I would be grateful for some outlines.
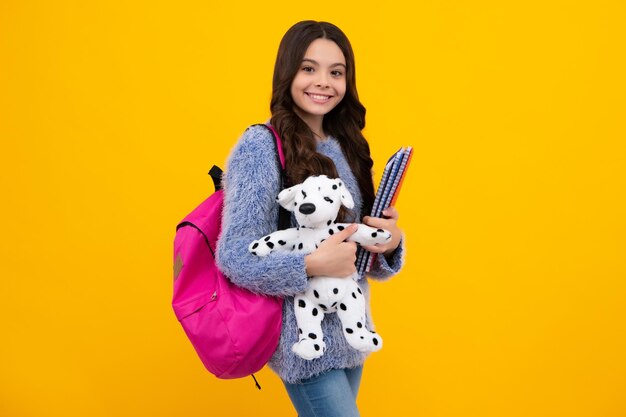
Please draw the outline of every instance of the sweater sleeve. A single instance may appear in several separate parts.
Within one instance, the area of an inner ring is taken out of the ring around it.
[[[224,179],[224,204],[222,226],[222,233],[218,242],[216,258],[218,266],[233,283],[254,292],[271,295],[293,295],[304,291],[308,283],[303,253],[275,252],[263,257],[256,257],[247,250],[251,242],[278,229],[278,206],[276,197],[280,191],[280,173],[277,162],[273,135],[263,126],[254,126],[247,129],[231,153],[228,161]]]
[[[404,254],[405,250],[404,245],[404,236],[401,240],[399,245],[389,259],[381,254],[377,255],[370,271],[365,274],[369,277],[378,280],[384,280],[389,278],[399,272],[404,262]]]

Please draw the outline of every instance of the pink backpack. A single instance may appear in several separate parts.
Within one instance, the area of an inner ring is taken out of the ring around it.
[[[215,252],[221,229],[223,202],[223,191],[220,186],[222,171],[215,165],[209,173],[214,180],[216,191],[178,224],[174,244],[174,286],[172,306],[176,316],[207,370],[219,378],[227,379],[244,377],[260,370],[269,360],[277,347],[282,323],[282,298],[259,295],[234,285],[218,268],[215,261]],[[281,141],[273,127],[262,125],[271,130],[275,139],[276,148],[281,170],[281,180],[284,179],[284,160]],[[289,227],[289,217],[287,211],[280,211],[280,228]]]

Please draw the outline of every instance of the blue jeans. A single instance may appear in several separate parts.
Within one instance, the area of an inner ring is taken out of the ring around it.
[[[289,396],[300,417],[359,417],[359,412],[356,405],[356,400],[361,378],[363,366],[352,369],[334,369],[296,384],[291,384],[283,381]]]

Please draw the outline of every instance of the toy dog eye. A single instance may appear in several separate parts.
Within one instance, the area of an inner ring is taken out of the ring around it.
[[[333,200],[332,199],[328,197],[324,197],[324,200],[327,201],[332,204],[333,202]]]
[[[303,197],[306,198],[307,197],[306,193],[302,190],[301,190]]]

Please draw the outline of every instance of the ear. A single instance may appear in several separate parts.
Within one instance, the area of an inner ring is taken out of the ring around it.
[[[276,199],[278,203],[288,211],[294,211],[295,208],[294,203],[295,197],[300,189],[300,185],[296,185],[286,189],[280,192]]]
[[[338,191],[341,197],[341,201],[343,205],[349,209],[352,209],[354,206],[354,201],[349,191],[341,179],[337,179]]]

